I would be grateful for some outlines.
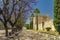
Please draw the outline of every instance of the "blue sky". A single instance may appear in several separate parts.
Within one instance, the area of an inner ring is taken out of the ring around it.
[[[40,10],[40,14],[47,14],[51,17],[49,18],[53,18],[54,10],[54,0],[40,0],[36,1],[38,2],[36,6],[34,7],[37,8]]]
[[[52,20],[54,13],[54,0],[37,0],[37,5],[34,6],[34,8],[38,8],[40,10],[40,14],[45,14],[49,15]],[[29,20],[26,22],[29,23]]]

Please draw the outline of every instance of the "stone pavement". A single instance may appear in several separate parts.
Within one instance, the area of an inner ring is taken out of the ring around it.
[[[20,40],[60,40],[60,36],[57,36],[49,34],[37,32],[30,31],[28,30],[29,31],[24,31],[21,33],[20,34]]]
[[[19,40],[60,40],[60,36],[57,36],[49,34],[37,32],[32,31],[28,30],[25,30],[21,32],[18,36],[14,37],[14,39],[7,39],[10,40],[18,40],[19,37]],[[0,37],[0,40],[6,40],[4,37]],[[1,38],[2,38],[3,39],[1,39]]]

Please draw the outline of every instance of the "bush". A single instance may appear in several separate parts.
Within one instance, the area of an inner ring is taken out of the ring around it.
[[[49,30],[52,28],[48,27],[46,29],[47,31],[51,31]]]
[[[29,24],[25,24],[24,27],[26,27],[28,30],[30,28]]]

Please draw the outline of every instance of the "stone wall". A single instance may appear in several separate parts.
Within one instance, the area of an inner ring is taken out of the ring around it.
[[[53,19],[50,20],[45,22],[44,28],[47,29],[45,28],[50,27],[52,31],[55,31],[56,30],[53,23]]]
[[[46,16],[43,15],[39,15],[38,18],[38,30],[46,30],[46,27],[49,27],[53,30],[51,31],[55,31],[54,24],[53,23],[53,19],[50,19],[49,16],[44,15]],[[36,17],[33,17],[33,29],[36,30],[37,30],[36,21]],[[44,26],[43,24],[44,22]]]

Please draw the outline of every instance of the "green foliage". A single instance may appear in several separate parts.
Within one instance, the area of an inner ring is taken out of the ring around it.
[[[31,21],[30,24],[30,29],[33,29],[33,21]]]
[[[31,17],[34,17],[34,14],[32,12]]]
[[[54,22],[53,20],[54,24],[54,25],[57,31],[60,33],[60,1],[59,3],[60,0],[54,0]]]
[[[24,22],[25,18],[19,18],[16,24],[17,25],[21,25],[19,24],[24,25]]]
[[[40,13],[39,9],[37,7],[34,11],[34,13]]]
[[[3,26],[3,23],[0,22],[0,26]]]
[[[30,28],[29,24],[25,24],[24,27],[26,27],[28,30]]]

